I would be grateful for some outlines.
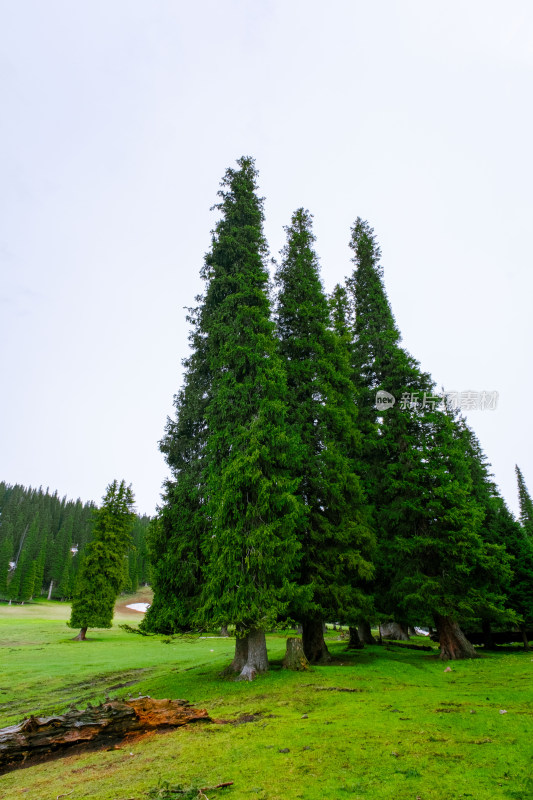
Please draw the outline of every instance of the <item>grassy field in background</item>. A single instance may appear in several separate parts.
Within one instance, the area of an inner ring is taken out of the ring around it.
[[[522,652],[487,654],[480,660],[454,663],[450,673],[433,653],[376,645],[348,655],[336,632],[329,633],[328,644],[336,662],[302,674],[281,670],[286,635],[270,635],[267,641],[273,669],[252,683],[236,682],[218,675],[232,658],[234,639],[145,637],[129,634],[118,627],[123,621],[134,626],[142,616],[125,608],[126,603],[148,599],[143,594],[119,602],[113,630],[89,632],[88,642],[72,642],[73,631],[66,626],[69,605],[44,602],[14,606],[0,605],[0,727],[15,723],[31,713],[47,714],[102,701],[106,695],[148,694],[158,698],[186,698],[215,718],[232,724],[198,724],[162,734],[152,734],[119,750],[69,756],[0,776],[1,799],[51,800],[65,794],[71,800],[143,800],[158,781],[206,787],[233,780],[233,787],[206,793],[210,800],[285,800],[295,798],[307,800],[454,800],[458,798],[531,800],[533,796],[533,654]],[[253,723],[238,720],[242,715],[255,715]],[[128,688],[112,689],[123,682],[131,684]]]

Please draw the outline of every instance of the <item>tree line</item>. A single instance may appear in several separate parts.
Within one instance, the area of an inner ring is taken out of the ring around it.
[[[69,600],[74,596],[81,566],[84,560],[87,546],[92,537],[97,507],[93,502],[85,503],[60,498],[56,492],[0,482],[0,599],[24,602],[43,594],[52,599]],[[131,532],[131,542],[123,559],[122,587],[124,591],[136,591],[140,584],[149,583],[150,569],[147,552],[146,533],[150,518],[146,516],[134,516]]]
[[[372,621],[393,619],[403,626],[429,624],[437,628],[443,659],[476,656],[460,626],[515,626],[525,632],[533,620],[533,512],[524,479],[520,476],[522,520],[516,521],[496,488],[481,446],[459,412],[436,401],[434,380],[401,345],[401,337],[385,291],[379,244],[370,225],[358,217],[351,230],[353,273],[327,297],[322,284],[310,213],[302,207],[293,214],[272,285],[268,269],[269,252],[263,231],[263,200],[257,195],[257,173],[253,159],[244,157],[224,174],[217,207],[220,213],[201,272],[206,289],[188,313],[190,353],[184,364],[184,379],[160,445],[170,469],[159,515],[148,540],[153,570],[154,601],[141,625],[148,630],[167,633],[234,625],[237,633],[233,669],[247,676],[268,668],[264,631],[287,619],[301,623],[304,652],[312,663],[330,658],[323,636],[324,620],[344,622],[368,637]],[[379,393],[428,400],[383,407],[375,402]]]

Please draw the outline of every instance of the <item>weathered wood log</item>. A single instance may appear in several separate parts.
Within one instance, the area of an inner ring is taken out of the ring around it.
[[[207,711],[194,708],[187,700],[153,699],[147,696],[125,701],[116,699],[83,711],[74,710],[62,715],[43,717],[31,717],[18,724],[0,730],[0,774],[23,764],[30,759],[50,756],[75,745],[94,743],[98,745],[107,746],[129,736],[157,729],[172,728],[199,721],[210,721]]]
[[[286,641],[286,653],[282,663],[283,668],[298,671],[305,671],[309,669],[309,664],[304,652],[303,647],[302,638],[290,637]]]

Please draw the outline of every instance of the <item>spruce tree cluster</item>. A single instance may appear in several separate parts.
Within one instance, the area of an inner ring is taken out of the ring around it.
[[[257,195],[257,174],[253,159],[244,156],[223,178],[217,207],[220,215],[201,273],[206,289],[189,312],[191,353],[184,363],[184,380],[160,446],[170,468],[159,516],[150,526],[148,541],[155,595],[142,627],[165,633],[235,626],[236,646],[232,668],[247,678],[268,667],[264,633],[278,623],[302,624],[304,652],[312,662],[329,660],[323,634],[325,620],[349,624],[353,643],[358,644],[357,628],[368,642],[371,622],[393,620],[403,628],[422,623],[437,628],[442,658],[463,658],[477,655],[459,626],[515,626],[525,633],[532,616],[531,500],[518,470],[522,524],[515,521],[494,485],[481,448],[461,416],[438,400],[433,379],[404,348],[385,290],[379,244],[368,223],[357,217],[351,232],[354,272],[327,297],[322,286],[310,212],[301,207],[293,213],[272,288],[269,281],[263,202]],[[398,400],[394,407],[380,406],[376,399],[390,394]],[[423,405],[408,398],[424,398]]]
[[[86,546],[92,534],[95,504],[58,498],[57,493],[0,482],[0,600],[23,602],[43,596],[58,600],[69,600],[73,598]],[[124,589],[134,591],[138,585],[150,583],[150,567],[147,550],[146,534],[151,518],[136,517],[128,557],[129,567]]]

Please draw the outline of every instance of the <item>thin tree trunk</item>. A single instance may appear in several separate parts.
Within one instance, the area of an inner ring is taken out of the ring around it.
[[[76,641],[85,641],[86,637],[87,627],[82,627],[79,633],[73,640]]]
[[[364,643],[360,639],[357,628],[354,626],[349,626],[349,641],[346,649],[364,649]]]
[[[264,630],[256,629],[252,629],[248,634],[246,638],[247,642],[247,656],[246,661],[241,670],[239,677],[240,680],[253,680],[258,673],[265,672],[269,669],[265,632]]]
[[[522,625],[521,628],[522,638],[525,651],[529,651],[530,647],[529,646],[529,642],[527,633],[527,629],[525,625]]]
[[[480,657],[474,647],[467,639],[460,628],[457,622],[450,617],[435,613],[434,616],[441,650],[440,655],[441,660],[454,660]]]
[[[229,635],[227,625],[223,625],[222,627],[221,625],[220,634],[221,636],[228,637]]]
[[[309,618],[302,621],[302,636],[304,653],[310,663],[326,663],[332,660],[329,652],[324,639],[323,622],[321,618]]]
[[[50,584],[47,599],[47,600],[51,600],[51,598],[53,586],[54,581],[52,580],[51,579]]]
[[[359,639],[365,644],[375,644],[376,642],[372,634],[370,624],[368,620],[364,620],[359,623],[358,628]]]

